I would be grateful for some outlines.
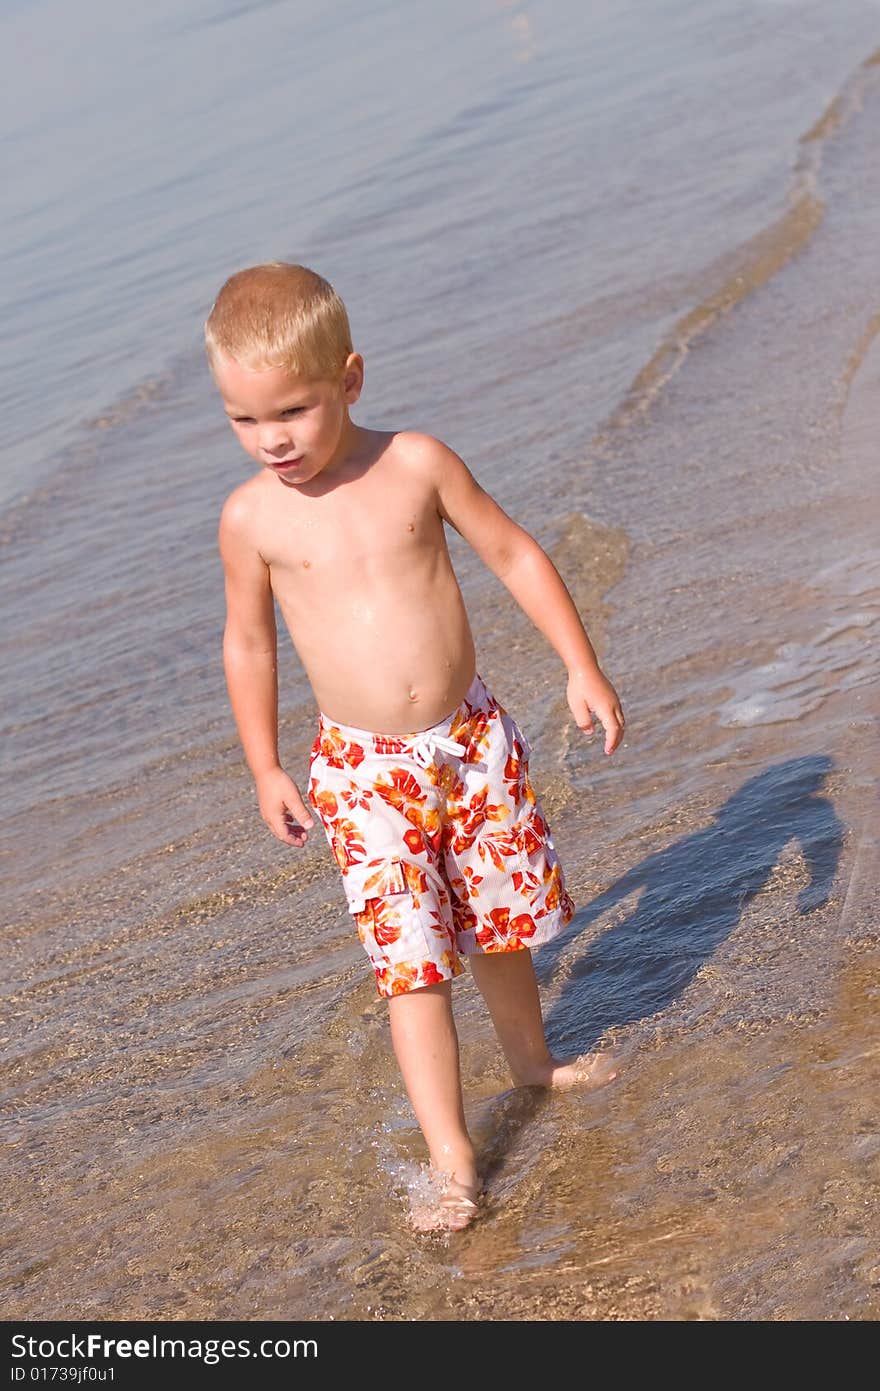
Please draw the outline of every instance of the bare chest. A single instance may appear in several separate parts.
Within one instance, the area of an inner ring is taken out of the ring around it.
[[[419,569],[429,554],[445,546],[442,520],[425,498],[406,488],[387,490],[351,487],[337,490],[330,498],[281,497],[273,507],[271,497],[264,508],[259,547],[264,560],[270,567],[273,588],[286,594],[319,584],[326,588],[367,584],[391,576],[400,578]]]

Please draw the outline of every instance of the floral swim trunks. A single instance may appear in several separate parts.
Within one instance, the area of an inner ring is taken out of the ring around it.
[[[558,935],[575,913],[548,828],[528,775],[529,746],[520,729],[476,675],[461,705],[442,722],[411,735],[390,737],[338,724],[322,714],[310,761],[309,800],[321,820],[342,876],[349,907],[376,975],[379,994],[387,997],[446,980],[463,972],[461,956],[534,948]]]

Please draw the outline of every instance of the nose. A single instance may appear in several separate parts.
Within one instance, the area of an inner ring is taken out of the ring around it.
[[[260,448],[267,453],[285,453],[288,447],[289,439],[286,427],[283,423],[278,422],[266,424],[260,427],[258,439]]]

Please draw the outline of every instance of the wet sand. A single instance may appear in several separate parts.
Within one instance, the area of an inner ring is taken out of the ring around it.
[[[759,817],[744,854],[712,844],[711,826],[724,828],[725,808],[742,798],[742,770],[719,765],[716,796],[676,799],[673,788],[666,814],[618,843],[605,827],[602,860],[572,877],[580,904],[575,933],[555,958],[539,956],[548,1020],[557,1044],[636,1039],[638,1048],[619,1079],[602,1093],[551,1097],[531,1089],[512,1092],[468,977],[457,996],[469,1116],[485,1155],[488,1212],[470,1233],[417,1238],[406,1228],[407,1195],[418,1186],[421,1149],[390,1061],[384,1006],[365,979],[357,950],[343,943],[314,962],[320,1040],[290,1051],[284,1043],[294,989],[298,1009],[309,1008],[309,960],[274,967],[234,939],[241,895],[152,927],[148,980],[177,978],[179,999],[188,999],[186,1027],[157,1032],[176,992],[145,989],[133,940],[104,942],[99,962],[75,952],[59,980],[58,968],[32,977],[19,999],[31,1014],[90,974],[89,999],[101,999],[108,1014],[74,1025],[62,1045],[6,1073],[6,1096],[27,1098],[30,1119],[7,1134],[7,1197],[27,1223],[8,1231],[4,1264],[6,1318],[690,1319],[875,1318],[880,1311],[880,1141],[874,1099],[880,1082],[875,766],[865,767],[865,750],[876,747],[876,717],[845,702],[846,733],[829,755],[790,757],[767,730],[750,757],[763,770],[745,808]],[[695,969],[661,946],[645,947],[669,911],[699,911],[680,890],[698,866],[704,906],[719,893],[730,905],[727,930]],[[201,951],[184,979],[175,965],[181,934],[211,921],[210,955]],[[557,838],[570,848],[581,833],[571,805],[558,818]],[[335,1168],[326,1164],[328,1134],[351,1137]],[[259,894],[276,906],[288,885],[260,878]],[[736,810],[728,810],[729,836],[744,831]],[[266,1061],[246,1072],[249,1047]],[[75,1039],[104,1039],[105,1055]],[[193,1021],[193,991],[208,1038]]]
[[[663,951],[653,947],[654,974],[646,972],[644,940],[656,926],[644,897],[634,909],[631,889],[610,912],[601,899],[639,872],[661,903],[709,848],[698,843],[724,807],[674,801],[664,821],[614,850],[577,894],[599,918],[580,924],[574,949],[540,961],[550,1024],[557,1040],[626,1039],[628,1019],[638,1019],[638,1048],[621,1077],[602,1093],[549,1097],[530,1088],[511,1092],[468,979],[458,999],[470,1116],[486,1157],[489,1207],[478,1227],[458,1237],[419,1238],[406,1231],[405,1198],[418,1181],[419,1145],[389,1061],[386,1015],[350,951],[320,964],[315,988],[330,966],[337,987],[321,1041],[284,1056],[290,990],[239,948],[235,969],[198,964],[198,981],[180,981],[181,996],[196,989],[202,1014],[226,1019],[221,1038],[201,1047],[191,1024],[161,1046],[151,1021],[168,1001],[128,980],[117,957],[97,969],[118,1005],[100,1025],[107,1053],[77,1049],[75,1027],[64,1046],[6,1074],[6,1097],[27,1096],[31,1119],[6,1135],[8,1210],[28,1219],[6,1231],[5,1317],[470,1319],[876,1318],[879,1298],[880,1153],[875,1104],[879,1079],[876,805],[863,759],[877,724],[867,710],[835,753],[836,772],[798,769],[790,806],[768,786],[767,810],[781,814],[780,844],[741,864],[729,932],[686,981],[663,982]],[[817,829],[824,849],[840,849],[839,865],[818,862],[818,901],[801,916],[796,903],[817,884],[790,833]],[[605,989],[592,995],[593,1021],[566,1011],[566,996],[604,965]],[[151,974],[173,979],[174,925],[151,935]],[[336,1169],[328,1167],[323,1151],[328,1130],[351,1137]],[[24,991],[31,1011],[59,988],[43,975]],[[266,1064],[241,1077],[235,1063],[254,1040]],[[309,1001],[299,969],[297,1004]],[[645,1017],[640,996],[662,1007]]]

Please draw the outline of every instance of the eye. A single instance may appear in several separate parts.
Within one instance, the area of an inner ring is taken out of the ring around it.
[[[235,425],[249,425],[254,423],[253,418],[247,417],[230,417],[231,423]]]
[[[296,415],[302,413],[306,407],[298,406],[289,408],[281,412],[282,418],[284,417]]]

